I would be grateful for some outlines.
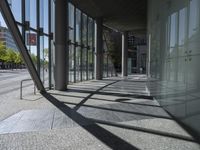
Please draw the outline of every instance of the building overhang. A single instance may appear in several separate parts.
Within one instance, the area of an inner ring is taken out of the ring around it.
[[[83,0],[85,1],[77,0],[71,0],[71,1],[76,7],[80,9],[91,17],[96,18],[102,17],[103,19],[103,23],[108,27],[115,29],[119,31],[129,31],[146,30],[147,18],[147,0],[96,0]]]

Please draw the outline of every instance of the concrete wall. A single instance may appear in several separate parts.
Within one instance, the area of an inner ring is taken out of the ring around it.
[[[157,99],[163,107],[179,120],[186,125],[192,129],[200,136],[200,71],[199,67],[200,61],[200,0],[164,0],[160,1],[154,0],[149,0],[148,7],[148,36],[149,40],[148,44],[149,46],[148,50],[150,53],[149,57],[150,59],[148,66],[150,67],[150,75],[156,80],[149,82],[149,87],[152,95],[155,95]]]

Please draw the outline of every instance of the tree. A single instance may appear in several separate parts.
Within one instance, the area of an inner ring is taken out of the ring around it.
[[[11,49],[7,49],[6,58],[6,60],[5,61],[9,63],[14,63],[17,56],[17,55],[15,51]]]
[[[113,64],[114,64],[115,68],[119,68],[119,67],[121,64],[121,37],[120,33],[118,33],[111,31],[104,30],[104,37],[106,41],[107,48],[107,52],[110,58],[108,59],[111,59]]]
[[[5,62],[6,61],[6,57],[7,53],[6,47],[1,41],[0,44],[0,60],[1,62]]]
[[[9,66],[10,66],[13,70],[16,57],[16,52],[15,51],[11,49],[7,49],[6,57],[4,58],[6,58],[5,61],[6,62],[7,62]]]
[[[37,56],[33,54],[30,55],[33,62],[36,67],[37,64]]]
[[[16,57],[15,62],[16,64],[20,64],[20,65],[24,63],[20,53],[18,52],[16,52]]]
[[[44,66],[46,70],[48,68],[49,56],[49,50],[50,49],[46,48],[44,50],[44,58],[43,62],[44,60]]]

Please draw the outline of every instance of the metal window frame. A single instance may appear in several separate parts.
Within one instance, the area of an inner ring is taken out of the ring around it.
[[[80,67],[81,79],[80,80],[82,83],[83,79],[83,64],[82,66],[83,62],[83,57],[82,59],[83,55],[82,52],[83,54],[83,46],[82,48],[83,42],[83,15],[82,11],[80,11],[81,13],[81,29],[80,27],[81,31],[81,35],[80,36],[81,38],[81,42],[80,46],[81,44],[80,53],[81,51],[80,56],[80,62],[81,62]]]
[[[49,38],[48,45],[49,47],[48,51],[49,49],[48,53],[49,65],[48,64],[49,74],[49,89],[52,89],[52,69],[51,68],[52,64],[51,59],[52,55],[51,54],[52,48],[51,50],[52,46],[51,48],[51,43],[52,37],[50,36]],[[48,21],[49,30],[48,28],[49,35],[52,35],[51,34],[51,26],[52,28],[51,23],[51,0],[48,0],[48,19],[49,23]]]
[[[95,23],[93,19],[93,23],[92,34],[92,61],[93,65],[92,78],[92,79],[96,78],[94,76],[95,66],[94,62],[95,52],[95,45],[94,47],[95,43]]]
[[[41,79],[40,65],[40,36],[37,32],[37,70],[40,77]],[[38,0],[36,0],[36,28],[39,29],[40,27],[40,3],[39,5],[40,1]]]
[[[87,46],[86,53],[86,80],[88,80],[89,79],[88,74],[89,76],[88,63],[88,57],[89,59],[88,55],[89,53],[88,50],[89,52],[88,45],[89,47],[88,40],[88,35],[89,37],[88,30],[88,25],[89,27],[88,20],[89,22],[88,18],[89,19],[87,15],[86,14],[87,19],[86,23],[87,21],[86,25],[87,23],[86,27],[87,25],[86,30],[86,48]]]
[[[14,40],[19,49],[19,51],[21,54],[24,60],[30,74],[37,87],[40,92],[45,92],[45,89],[42,83],[38,73],[34,65],[28,52],[27,47],[26,47],[22,36],[15,21],[14,17],[7,1],[5,0],[1,0],[0,2],[0,6],[3,17],[4,15],[5,22],[6,22],[8,27],[10,30]]]
[[[74,44],[74,83],[76,83],[76,73],[77,67],[76,64],[77,66],[76,57],[76,44]],[[77,9],[74,5],[74,43],[76,43],[76,9]]]

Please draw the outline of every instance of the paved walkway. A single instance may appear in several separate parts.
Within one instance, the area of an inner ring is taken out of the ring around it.
[[[123,149],[121,150],[134,149],[161,150],[198,150],[200,147],[189,134],[176,123],[159,105],[149,94],[146,84],[146,77],[141,75],[137,76],[131,76],[126,79],[122,79],[118,77],[102,80],[104,81],[89,81],[75,84],[69,86],[69,90],[65,92],[53,91],[43,94],[42,98],[35,101],[19,101],[21,100],[12,101],[13,105],[5,105],[9,111],[15,106],[21,108],[0,122],[0,149],[53,149],[75,149],[92,149]],[[31,98],[36,98],[36,96],[32,96]]]

